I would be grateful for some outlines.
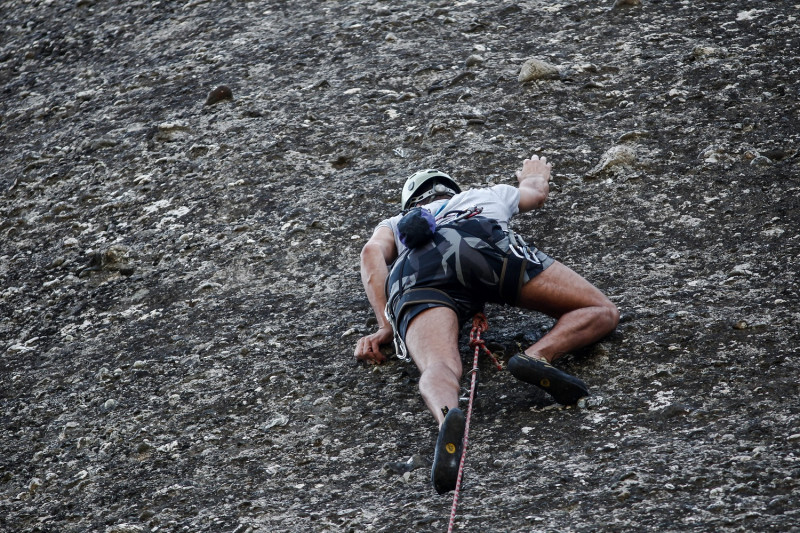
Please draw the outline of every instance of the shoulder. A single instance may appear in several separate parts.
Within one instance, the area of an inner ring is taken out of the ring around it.
[[[375,229],[382,227],[386,227],[393,231],[397,224],[402,217],[402,213],[388,218],[387,218],[378,223]]]
[[[403,247],[403,246],[399,239],[399,235],[397,226],[403,215],[402,213],[383,220],[375,228],[372,239],[383,241],[392,240],[396,251],[400,251]]]
[[[365,253],[369,250],[375,250],[380,252],[388,263],[396,257],[397,253],[397,245],[394,233],[390,227],[379,224],[375,229],[372,235],[364,245],[362,253]]]

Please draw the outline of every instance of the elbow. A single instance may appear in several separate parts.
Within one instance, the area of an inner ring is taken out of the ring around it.
[[[371,242],[367,242],[362,248],[360,255],[362,265],[375,255],[377,246]]]
[[[520,201],[520,212],[527,212],[536,209],[540,209],[545,205],[547,198],[547,194],[540,194],[542,195],[531,196],[524,201]]]
[[[535,209],[539,209],[543,207],[549,195],[549,184],[540,182],[534,183],[534,179],[529,179],[521,184],[520,189],[520,200],[519,202],[520,212],[526,212]]]
[[[380,244],[373,242],[367,242],[362,249],[360,255],[360,260],[362,269],[381,264],[381,265],[385,265],[389,262],[386,257],[383,248]]]
[[[360,257],[362,268],[367,267],[377,267],[381,265],[385,266],[392,262],[397,255],[393,236],[390,230],[382,235],[374,236],[366,242],[361,251]]]

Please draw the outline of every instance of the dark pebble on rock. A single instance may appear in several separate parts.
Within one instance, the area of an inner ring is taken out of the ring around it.
[[[213,105],[221,101],[233,99],[233,95],[231,89],[227,86],[223,85],[216,88],[210,92],[206,100],[205,105]]]

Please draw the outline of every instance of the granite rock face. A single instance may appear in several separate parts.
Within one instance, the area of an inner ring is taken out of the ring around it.
[[[368,2],[11,0],[4,2],[0,59],[0,525],[2,531],[105,532],[206,531],[441,531],[447,527],[452,498],[437,496],[427,480],[436,430],[416,391],[417,370],[396,360],[375,369],[358,366],[352,357],[354,342],[374,326],[358,275],[359,250],[378,221],[398,211],[402,179],[418,168],[439,167],[468,187],[512,182],[522,159],[537,152],[555,165],[551,198],[544,209],[517,219],[515,229],[604,290],[623,312],[623,322],[610,338],[560,363],[588,383],[594,395],[578,407],[564,408],[484,360],[456,523],[459,531],[793,531],[800,520],[800,414],[798,404],[800,205],[800,7],[791,2],[527,1],[500,6],[477,2]],[[489,344],[504,361],[550,328],[551,318],[513,309],[489,306]],[[558,75],[520,83],[520,70],[529,57],[557,67]],[[211,91],[224,85],[228,92],[206,105]]]

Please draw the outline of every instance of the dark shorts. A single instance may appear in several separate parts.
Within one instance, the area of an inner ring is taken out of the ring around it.
[[[554,263],[552,258],[532,246],[527,246],[527,256],[522,258],[517,254],[512,253],[508,236],[494,220],[477,216],[454,224],[446,224],[437,229],[431,242],[402,254],[392,266],[387,285],[390,315],[400,339],[404,341],[408,326],[415,317],[427,309],[444,306],[454,310],[462,324],[484,308],[486,302],[516,305],[523,285]]]

